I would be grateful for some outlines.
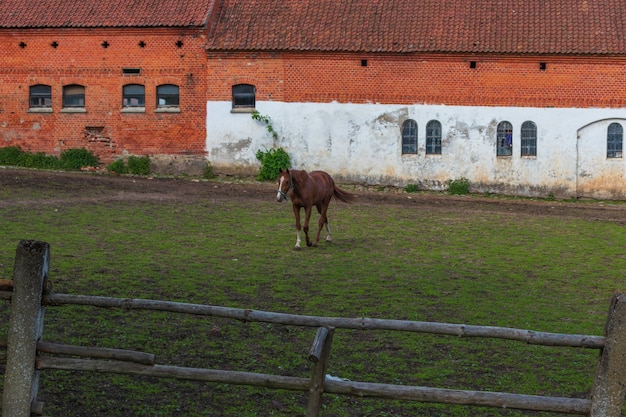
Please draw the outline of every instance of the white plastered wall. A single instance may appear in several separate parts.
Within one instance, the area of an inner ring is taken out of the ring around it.
[[[560,197],[582,196],[606,198],[624,198],[620,191],[626,188],[626,172],[624,159],[606,160],[606,128],[614,120],[626,127],[625,112],[620,109],[579,109],[445,106],[416,104],[408,105],[256,102],[256,108],[262,115],[269,116],[279,138],[275,140],[262,123],[252,119],[250,113],[232,113],[229,101],[207,103],[207,149],[209,162],[218,170],[253,173],[257,172],[260,165],[255,156],[257,151],[280,146],[289,153],[293,168],[309,170],[325,170],[343,181],[400,186],[417,183],[423,189],[444,190],[449,179],[469,178],[473,191],[532,196],[546,196],[550,194]],[[496,157],[496,126],[503,120],[513,124],[513,157]],[[537,127],[537,157],[520,157],[520,128],[524,121],[533,121]],[[401,125],[409,117],[418,123],[418,153],[414,155],[401,155]],[[438,120],[442,126],[442,155],[426,155],[425,146],[426,124],[431,120]],[[603,184],[603,178],[609,178],[610,184]]]

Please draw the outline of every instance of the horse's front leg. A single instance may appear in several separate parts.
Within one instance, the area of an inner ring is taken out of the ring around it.
[[[313,246],[317,246],[319,242],[321,230],[326,222],[325,214],[325,210],[322,210],[322,206],[321,205],[317,205],[316,207],[318,212],[320,215],[318,223],[318,227],[315,239],[313,245]]]
[[[312,243],[309,237],[308,230],[309,232],[309,223],[311,215],[312,207],[305,207],[305,220],[303,229],[305,234],[306,242],[307,246],[312,246]]]
[[[295,205],[293,205],[293,210],[296,222],[297,239],[295,245],[294,250],[300,250],[301,248],[301,231],[300,212],[300,208]]]

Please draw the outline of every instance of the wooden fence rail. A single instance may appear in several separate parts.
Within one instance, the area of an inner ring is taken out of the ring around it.
[[[47,293],[49,245],[43,242],[23,241],[18,244],[11,291],[7,291],[7,284],[0,282],[0,298],[12,301],[7,341],[0,341],[0,346],[6,346],[6,369],[2,402],[2,417],[24,417],[43,414],[43,405],[37,398],[39,372],[48,369],[112,373],[181,379],[309,392],[305,417],[319,417],[323,393],[476,406],[483,406],[584,415],[594,417],[620,417],[626,393],[626,294],[616,293],[612,298],[604,336],[561,334],[497,327],[395,320],[306,316],[165,301],[130,299]],[[325,375],[334,333],[338,329],[387,330],[428,333],[466,337],[500,338],[541,345],[600,349],[601,353],[590,399],[539,396],[492,392],[457,390],[337,380]],[[154,354],[125,350],[72,346],[42,341],[45,306],[86,305],[95,307],[151,310],[317,328],[317,332],[308,355],[313,367],[311,378],[292,377],[245,372],[183,367],[155,364]]]

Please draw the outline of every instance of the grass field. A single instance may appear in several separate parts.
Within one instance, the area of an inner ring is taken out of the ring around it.
[[[602,335],[612,292],[625,289],[626,249],[625,222],[587,216],[550,214],[550,206],[601,209],[599,202],[532,202],[539,210],[528,210],[526,206],[490,204],[486,197],[409,197],[377,203],[375,199],[349,205],[333,202],[329,211],[334,242],[293,252],[295,237],[290,206],[277,204],[269,186],[239,185],[184,180],[102,179],[89,177],[89,187],[84,186],[85,174],[65,175],[46,174],[44,185],[34,172],[0,172],[0,270],[2,277],[11,278],[15,249],[20,239],[42,240],[50,243],[52,292],[168,300],[309,315],[386,318],[510,327],[548,332]],[[530,346],[519,342],[404,333],[342,330],[335,333],[328,374],[357,381],[588,398],[598,357],[598,350]],[[72,307],[50,307],[46,314],[45,341],[139,350],[156,354],[156,363],[310,377],[311,365],[305,359],[316,331],[312,329],[143,312]],[[42,374],[40,393],[47,416],[304,416],[306,393],[112,375],[47,371]],[[322,416],[548,416],[539,413],[326,395]],[[7,305],[1,310],[6,320]]]

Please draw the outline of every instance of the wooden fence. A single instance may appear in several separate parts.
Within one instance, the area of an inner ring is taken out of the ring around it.
[[[346,318],[307,316],[163,301],[101,297],[48,293],[49,247],[48,243],[24,240],[17,245],[13,280],[0,280],[0,298],[11,301],[6,349],[6,368],[2,401],[2,417],[23,417],[43,414],[43,404],[37,400],[39,373],[48,369],[101,372],[192,380],[227,384],[246,385],[308,392],[306,417],[319,417],[323,393],[475,406],[484,406],[582,415],[596,417],[620,417],[626,391],[626,294],[616,293],[612,298],[604,336],[561,334],[497,327],[361,318]],[[493,392],[458,390],[337,380],[326,376],[326,369],[335,329],[389,330],[472,337],[501,338],[539,345],[601,349],[590,399],[540,396]],[[84,305],[109,308],[156,310],[177,313],[227,318],[245,321],[312,327],[318,329],[307,358],[313,363],[312,378],[292,377],[244,372],[159,365],[152,354],[127,350],[73,346],[40,341],[43,331],[45,306]]]

